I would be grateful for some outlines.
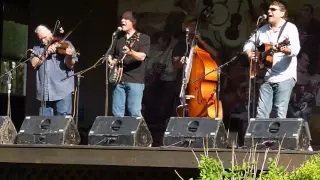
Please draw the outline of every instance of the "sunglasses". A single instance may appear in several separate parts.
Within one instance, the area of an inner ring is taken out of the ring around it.
[[[270,11],[275,11],[280,9],[274,8],[269,8]]]

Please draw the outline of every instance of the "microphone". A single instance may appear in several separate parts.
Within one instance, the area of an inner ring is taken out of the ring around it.
[[[30,49],[31,55],[31,56],[40,58],[40,56],[32,49]]]
[[[264,15],[259,16],[257,22],[256,21],[256,26],[259,26],[260,24],[260,23],[264,22],[262,21],[267,19],[267,15],[266,14],[262,14]]]
[[[63,34],[64,32],[64,30],[62,26],[60,26],[59,30],[60,34]]]
[[[263,20],[267,19],[267,15],[266,14],[262,14],[264,15],[259,16],[259,20],[261,18]]]
[[[114,37],[115,35],[122,31],[122,29],[123,28],[119,27],[117,29],[113,34]]]

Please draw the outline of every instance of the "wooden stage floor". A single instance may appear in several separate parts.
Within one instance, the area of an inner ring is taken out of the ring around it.
[[[169,168],[192,168],[196,169],[198,164],[196,159],[192,151],[193,150],[198,158],[200,158],[200,154],[204,154],[204,150],[202,149],[179,148],[175,147],[150,147],[146,148],[138,147],[117,147],[95,146],[67,146],[45,145],[0,145],[0,163],[31,164],[53,164],[76,165],[94,165],[117,166],[146,167]],[[301,151],[291,151],[281,151],[280,164],[286,167],[289,163],[289,170],[297,167],[312,155],[320,152],[320,151],[307,152]],[[232,154],[232,149],[212,149],[208,151],[210,157],[219,157],[224,163],[225,168],[229,168],[231,166]],[[249,156],[249,151],[244,149],[236,149],[235,152],[237,160],[240,164],[244,158]],[[256,152],[259,157],[259,167],[261,167],[265,153],[263,149]],[[274,157],[277,155],[277,151],[268,151],[268,157]]]

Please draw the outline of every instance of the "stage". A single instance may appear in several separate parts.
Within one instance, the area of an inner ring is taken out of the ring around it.
[[[150,147],[146,148],[140,147],[116,147],[94,146],[67,146],[45,145],[1,145],[0,150],[0,159],[1,163],[17,163],[40,164],[59,164],[82,165],[96,165],[119,166],[161,167],[184,168],[197,168],[197,161],[192,151],[193,150],[197,157],[200,158],[200,154],[204,154],[204,149],[179,148],[177,147]],[[311,155],[319,153],[320,151],[309,152],[301,151],[293,151],[281,151],[280,164],[287,166],[289,164],[289,169],[291,169],[298,166],[311,156]],[[232,149],[209,149],[209,157],[219,157],[224,163],[225,168],[231,168]],[[248,158],[250,152],[245,149],[237,150],[236,148],[235,152],[237,159],[240,163],[246,157]],[[257,150],[261,161],[260,166],[266,150]],[[278,151],[269,151],[268,157],[275,157]]]
[[[196,149],[172,147],[150,147],[146,148],[140,147],[115,147],[79,145],[75,146],[39,145],[0,145],[0,178],[5,179],[100,179],[178,179],[175,170],[177,170],[183,178],[187,179],[198,176],[197,161],[192,151],[193,150],[196,156],[200,159],[200,154],[204,154],[204,149]],[[307,159],[312,155],[320,152],[320,151],[309,152],[295,151],[281,151],[280,165],[288,166],[288,170],[298,167]],[[224,163],[225,168],[231,168],[232,153],[232,149],[209,149],[209,157],[220,158]],[[235,153],[238,163],[242,163],[243,159],[248,157],[250,152],[246,149],[236,149]],[[261,169],[265,152],[264,150],[257,150],[256,156],[259,156],[259,169]],[[277,151],[269,151],[268,156],[273,158],[277,155]],[[266,165],[264,169],[268,169]]]

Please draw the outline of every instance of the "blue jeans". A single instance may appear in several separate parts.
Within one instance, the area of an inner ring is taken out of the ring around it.
[[[122,117],[125,115],[125,111],[127,110],[128,116],[140,117],[142,116],[141,112],[142,104],[142,100],[144,88],[144,84],[132,83],[121,83],[116,85],[113,91],[112,98],[112,111],[113,115],[118,117]]]
[[[296,82],[293,78],[277,83],[265,82],[261,85],[259,92],[259,100],[257,108],[257,113],[256,118],[269,118],[270,116],[271,111],[273,110],[275,114],[275,118],[286,118],[289,103],[292,90]]]
[[[42,115],[41,106],[40,109],[40,116],[52,116],[68,115],[72,115],[72,93],[71,93],[68,95],[63,99],[55,101],[47,101],[46,103],[46,107],[44,108],[43,115]]]

